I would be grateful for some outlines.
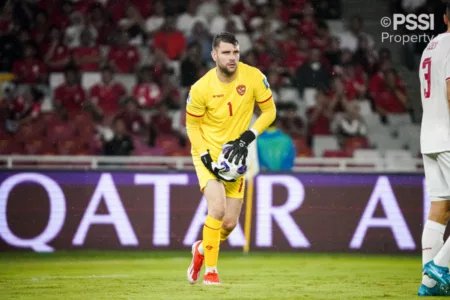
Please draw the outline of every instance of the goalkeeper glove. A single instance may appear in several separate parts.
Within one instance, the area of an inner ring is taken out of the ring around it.
[[[233,160],[234,158],[236,166],[242,158],[242,164],[246,166],[246,160],[248,153],[248,146],[256,137],[254,133],[250,130],[247,130],[237,139],[231,142],[226,143],[229,145],[231,145],[224,157],[232,164]]]
[[[211,173],[215,175],[216,178],[227,182],[232,182],[236,181],[235,179],[226,177],[219,172],[223,171],[227,167],[218,165],[217,163],[213,161],[210,155],[209,150],[205,153],[200,156],[202,161],[205,166]]]

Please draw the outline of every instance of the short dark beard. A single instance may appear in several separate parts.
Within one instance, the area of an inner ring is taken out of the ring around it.
[[[225,67],[221,67],[219,64],[218,66],[219,70],[226,76],[229,77],[233,76],[235,72],[231,72]]]

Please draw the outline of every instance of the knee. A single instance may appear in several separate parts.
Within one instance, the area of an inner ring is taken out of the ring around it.
[[[225,213],[225,199],[216,198],[215,201],[211,201],[209,206],[208,209],[208,214],[212,217],[218,220],[223,220]]]
[[[237,219],[229,219],[227,218],[223,220],[222,228],[226,231],[230,232],[234,230],[234,229],[237,225]]]
[[[442,224],[447,224],[450,218],[450,212],[449,208],[443,205],[434,205],[432,204],[430,208],[429,217],[428,219],[435,221]]]

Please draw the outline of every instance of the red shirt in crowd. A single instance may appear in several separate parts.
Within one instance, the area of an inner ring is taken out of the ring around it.
[[[284,65],[288,68],[295,70],[305,63],[308,59],[308,54],[302,51],[298,51],[298,50],[294,48],[291,52],[287,53],[285,57]]]
[[[124,111],[116,116],[116,118],[119,118],[123,120],[127,129],[128,133],[132,134],[136,134],[140,132],[146,125],[144,120],[142,116],[139,112],[131,113]]]
[[[172,119],[169,117],[167,117],[156,114],[157,115],[152,116],[150,123],[156,130],[157,131],[162,134],[169,134],[173,133],[172,123]]]
[[[130,1],[137,9],[141,15],[144,19],[148,18],[151,14],[152,10],[152,1],[146,0],[130,0]]]
[[[75,60],[83,57],[90,56],[88,57],[94,56],[99,58],[101,56],[100,49],[97,47],[77,47],[72,50],[72,54]],[[99,64],[94,62],[94,63],[90,62],[92,63],[80,63],[79,66],[80,71],[90,72],[94,72],[99,70]]]
[[[31,116],[32,118],[36,118],[40,113],[41,109],[41,104],[40,102],[36,102],[34,103],[30,101],[27,101],[23,96],[19,96],[13,100],[8,104],[8,117],[15,120],[19,120],[26,117]]]
[[[41,75],[47,73],[47,68],[45,64],[41,61],[37,59],[32,59],[30,60],[25,59],[19,60],[14,62],[12,71],[16,77],[21,78],[20,83],[34,84],[38,82]]]
[[[140,83],[135,86],[133,90],[133,96],[137,99],[140,106],[143,107],[150,108],[154,107],[160,102],[161,92],[159,86],[153,83]]]
[[[122,73],[131,73],[136,65],[140,60],[140,56],[138,51],[136,47],[131,45],[123,47],[111,47],[108,56],[108,61],[114,64],[117,68],[117,72]]]
[[[387,88],[383,87],[382,91],[379,92],[376,97],[375,100],[376,107],[382,109],[387,112],[390,113],[402,113],[406,112],[405,106],[402,103],[395,93],[395,92]],[[405,90],[401,88],[399,88],[400,91],[404,94],[405,94]]]
[[[54,63],[70,58],[70,51],[66,45],[62,44],[58,44],[54,50],[53,49],[53,54],[50,59],[48,63]],[[49,67],[51,72],[61,72],[65,69],[65,65],[63,65],[59,67]],[[44,56],[50,51],[51,51],[51,47],[54,47],[50,44],[46,44],[48,45],[43,46],[43,50]]]
[[[107,85],[100,83],[94,85],[90,90],[90,98],[92,102],[97,105],[106,112],[119,111],[119,102],[121,97],[123,97],[126,93],[125,87],[120,83],[111,83]]]
[[[299,23],[298,28],[299,33],[303,36],[305,36],[310,40],[312,40],[315,34],[316,30],[316,24],[315,20],[311,19],[312,20],[304,20]]]
[[[169,32],[159,31],[154,38],[154,47],[162,49],[166,53],[168,58],[172,60],[179,59],[181,55],[184,51],[186,47],[186,43],[184,35],[180,32],[177,31],[173,32]]]
[[[329,135],[330,133],[330,120],[325,115],[321,114],[320,114],[316,120],[315,124],[310,124],[309,129],[310,134],[315,135]],[[311,118],[312,115],[315,109],[316,108],[312,107],[307,111],[308,118]]]
[[[61,105],[68,110],[78,110],[82,108],[86,100],[86,96],[84,91],[81,85],[77,84],[70,86],[65,83],[63,83],[55,89],[54,94],[54,100],[55,104]]]

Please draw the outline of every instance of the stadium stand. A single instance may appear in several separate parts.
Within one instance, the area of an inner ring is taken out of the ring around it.
[[[237,0],[231,1],[149,1],[75,1],[42,0],[5,2],[3,11],[27,11],[31,14],[14,13],[12,17],[0,12],[1,56],[0,71],[7,76],[1,78],[1,115],[4,122],[0,131],[0,153],[30,155],[104,155],[102,144],[113,139],[112,123],[119,118],[123,119],[134,143],[133,155],[188,156],[190,146],[185,137],[182,113],[189,86],[213,65],[209,57],[212,35],[225,29],[234,30],[251,47],[240,56],[242,61],[258,67],[268,76],[281,117],[289,115],[297,121],[281,122],[281,129],[292,134],[298,157],[360,157],[360,148],[379,154],[385,152],[388,158],[399,157],[400,149],[414,158],[418,155],[418,126],[410,120],[411,109],[403,80],[393,68],[389,50],[376,49],[372,37],[364,31],[364,24],[359,16],[352,17],[349,29],[341,19],[339,1],[276,0],[270,1]],[[368,128],[367,137],[339,136],[331,129],[333,122],[348,111],[350,103],[359,103],[360,119]],[[129,102],[136,103],[140,117],[132,115],[135,110],[125,108]],[[322,10],[324,2],[333,9]]]

